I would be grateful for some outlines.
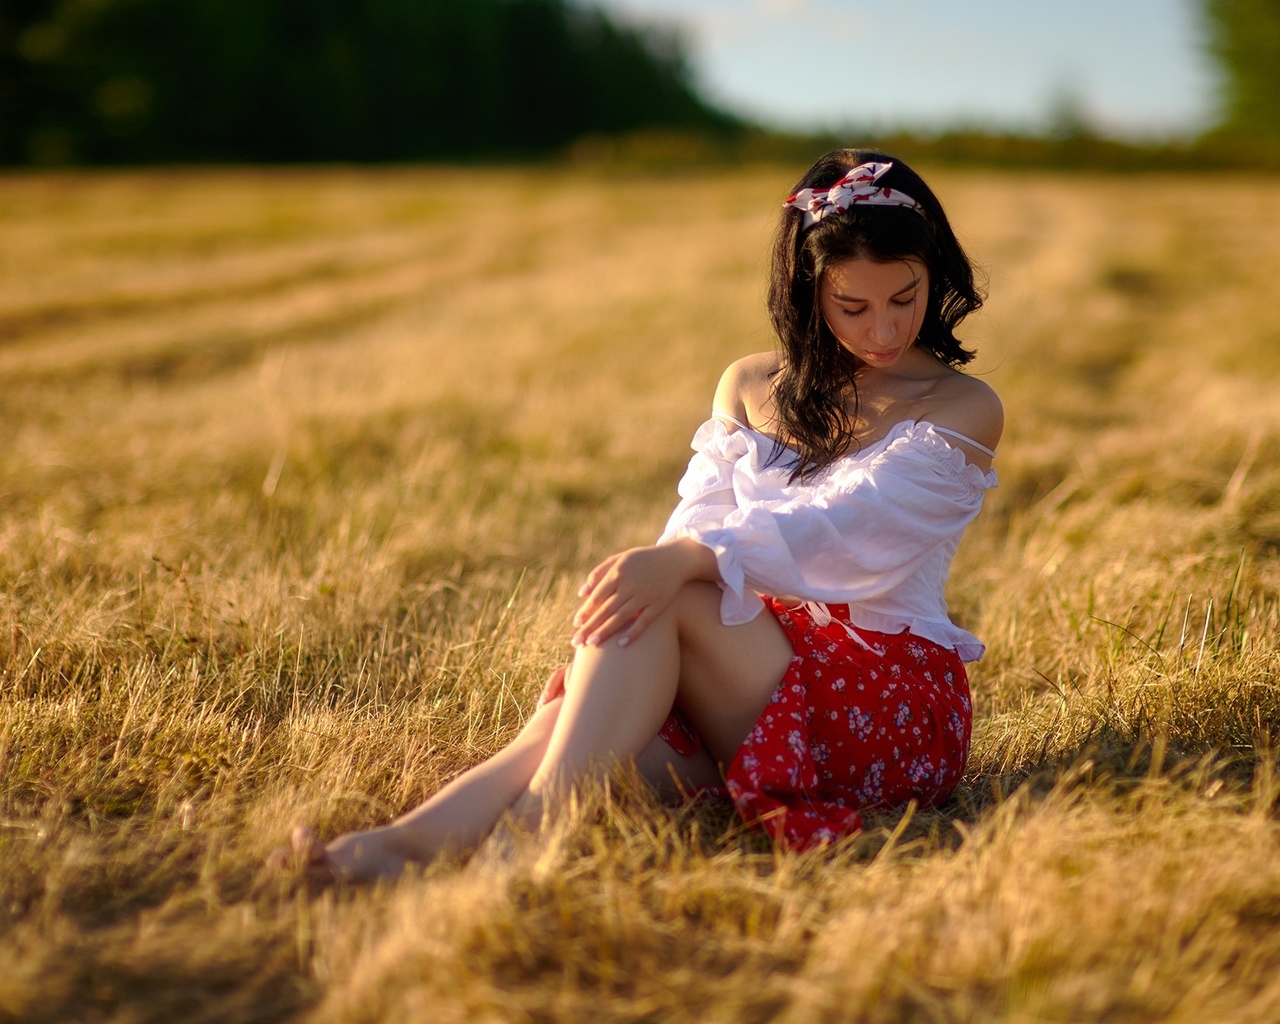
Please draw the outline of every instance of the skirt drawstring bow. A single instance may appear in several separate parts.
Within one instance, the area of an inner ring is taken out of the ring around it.
[[[801,602],[798,606],[808,612],[817,626],[822,629],[833,622],[840,626],[854,642],[878,657],[883,657],[882,652],[878,651],[867,642],[862,636],[847,623],[832,616],[828,607],[824,602],[810,600]]]

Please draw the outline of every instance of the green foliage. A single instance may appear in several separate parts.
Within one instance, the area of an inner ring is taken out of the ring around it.
[[[0,162],[72,162],[388,160],[547,151],[587,132],[618,132],[661,125],[726,130],[732,119],[706,106],[693,91],[678,40],[614,25],[604,14],[559,0],[469,0],[465,3],[415,0],[65,0],[21,0],[0,22]]]
[[[1220,66],[1222,77],[1220,134],[1244,148],[1280,153],[1280,0],[1204,0],[1204,12],[1208,33],[1208,50]]]

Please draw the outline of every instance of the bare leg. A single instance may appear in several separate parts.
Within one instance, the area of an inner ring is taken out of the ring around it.
[[[309,829],[296,829],[292,838],[296,856],[345,880],[366,881],[399,875],[409,862],[424,861],[450,850],[467,850],[483,840],[524,790],[543,757],[562,703],[558,699],[538,708],[515,740],[491,758],[457,776],[421,805],[387,825],[370,831],[344,834],[324,847]]]
[[[544,755],[563,701],[557,699],[539,708],[514,741],[493,757],[458,776],[422,804],[384,827],[340,836],[325,846],[308,827],[295,828],[291,841],[295,858],[323,873],[354,882],[399,876],[409,863],[424,862],[448,850],[461,851],[479,845],[526,790]],[[637,761],[642,775],[665,796],[720,781],[719,769],[705,749],[691,756],[680,755],[655,735]]]
[[[407,863],[427,861],[445,851],[471,849],[485,838],[509,810],[528,827],[536,827],[551,791],[635,757],[646,777],[662,791],[720,782],[719,764],[728,763],[762,711],[791,659],[791,647],[779,624],[768,614],[742,626],[726,627],[719,620],[720,591],[713,584],[694,583],[684,587],[678,600],[626,649],[612,644],[578,649],[565,696],[540,707],[516,739],[494,757],[460,775],[417,808],[382,828],[341,836],[324,847],[309,829],[296,830],[292,841],[296,855],[344,879],[365,880],[400,875]],[[686,759],[655,737],[678,694],[683,710],[706,741],[706,749]]]
[[[636,767],[640,775],[653,789],[658,796],[665,800],[677,799],[702,787],[723,785],[724,779],[720,765],[704,746],[692,755],[684,755],[674,750],[660,737],[655,737],[643,751],[635,757]]]
[[[793,653],[784,631],[771,615],[762,615],[748,624],[728,628],[719,621],[720,592],[714,585],[700,582],[685,586],[677,600],[626,649],[612,643],[579,649],[573,664],[572,680],[542,760],[512,811],[528,826],[535,827],[554,791],[644,752],[678,696],[681,706],[703,737],[713,760],[727,764],[768,702]]]

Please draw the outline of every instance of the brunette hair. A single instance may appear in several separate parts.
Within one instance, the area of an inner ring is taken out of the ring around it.
[[[858,401],[854,357],[839,344],[822,316],[818,299],[820,283],[826,268],[848,259],[865,258],[880,263],[914,258],[927,266],[929,281],[927,307],[916,343],[949,366],[961,366],[974,358],[953,333],[965,316],[981,307],[983,295],[975,281],[974,268],[952,230],[940,201],[920,176],[903,162],[878,151],[846,149],[825,154],[809,169],[792,190],[830,188],[851,168],[872,161],[893,164],[875,183],[905,193],[919,203],[919,209],[858,203],[805,229],[801,209],[784,207],[774,246],[768,301],[769,314],[784,353],[783,365],[771,384],[779,438],[799,453],[792,481],[814,473],[857,445],[853,433]],[[845,395],[853,393],[854,417],[847,413]],[[781,448],[774,451],[775,459],[785,454]]]

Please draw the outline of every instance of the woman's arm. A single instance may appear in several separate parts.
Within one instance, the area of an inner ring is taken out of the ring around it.
[[[696,580],[719,581],[717,561],[711,549],[693,539],[683,538],[658,545],[635,548],[610,556],[592,570],[578,593],[584,600],[573,620],[575,628],[573,644],[598,646],[619,632],[618,646],[627,646],[669,605],[685,584]]]
[[[673,539],[683,530],[694,527],[709,528],[721,525],[726,517],[739,507],[734,485],[734,468],[737,461],[749,448],[748,442],[735,436],[739,424],[751,426],[767,419],[770,374],[777,371],[777,353],[765,352],[741,358],[726,368],[719,381],[713,403],[712,419],[702,425],[692,441],[695,453],[678,487],[681,500],[669,519],[659,543]]]
[[[739,510],[733,486],[733,460],[709,445],[694,455],[678,489],[682,498],[657,545],[632,549],[610,556],[592,570],[578,594],[585,599],[574,618],[574,644],[599,645],[620,632],[617,641],[622,647],[630,643],[667,607],[684,584],[698,580],[721,583],[715,551],[690,537],[677,537],[678,530],[692,527],[713,528],[722,526],[727,515]],[[721,420],[718,426],[704,425],[695,439],[694,448],[701,449],[712,433],[724,427],[726,417],[746,424],[768,388],[768,374],[776,369],[777,355],[769,351],[735,360],[721,375],[712,407]]]
[[[723,620],[727,625],[750,621],[762,608],[752,591],[840,603],[869,600],[890,590],[914,573],[940,546],[953,541],[979,512],[990,479],[926,425],[912,425],[881,455],[867,464],[838,467],[825,479],[810,486],[796,485],[784,499],[753,504],[730,512],[719,524],[693,524],[681,527],[676,534],[703,543],[714,551],[724,589]]]
[[[945,390],[932,402],[919,411],[917,418],[961,434],[978,442],[985,448],[993,450],[997,448],[1003,434],[1004,416],[1002,404],[996,393],[986,382],[966,374],[956,373]],[[962,451],[969,461],[984,471],[992,468],[991,454],[950,435],[947,440]]]

